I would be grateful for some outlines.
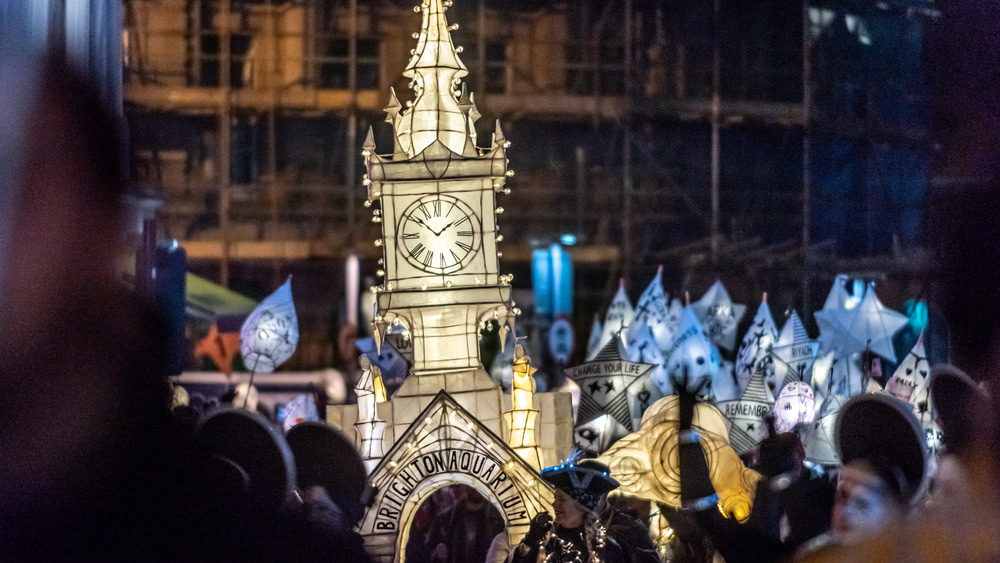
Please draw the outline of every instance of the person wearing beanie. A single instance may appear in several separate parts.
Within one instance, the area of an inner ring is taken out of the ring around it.
[[[586,466],[580,466],[571,461],[565,464],[544,469],[540,476],[555,488],[553,507],[554,519],[547,513],[540,513],[532,520],[528,532],[512,554],[511,563],[533,563],[543,556],[545,561],[555,563],[625,563],[621,548],[607,533],[595,511],[601,495],[619,486],[618,482],[609,476],[608,472]]]

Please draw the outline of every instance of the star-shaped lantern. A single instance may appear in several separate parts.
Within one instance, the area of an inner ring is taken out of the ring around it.
[[[581,390],[579,406],[576,419],[578,425],[589,422],[602,414],[608,414],[629,432],[634,432],[633,415],[629,406],[644,389],[643,383],[649,381],[649,375],[655,365],[629,361],[623,353],[620,336],[616,335],[602,349],[594,359],[578,366],[566,368],[563,373],[578,384]]]
[[[819,342],[824,353],[833,351],[834,343],[838,336],[838,325],[836,319],[838,315],[852,308],[855,304],[846,290],[845,284],[849,281],[847,275],[841,274],[836,276],[822,310],[814,313],[814,317],[820,331]]]
[[[763,437],[763,416],[772,409],[773,401],[765,383],[765,371],[759,362],[739,400],[724,402],[717,405],[729,422],[729,433],[731,446],[740,454],[755,448]]]
[[[735,344],[737,327],[745,312],[746,306],[742,304],[734,304],[729,295],[720,281],[716,281],[700,299],[691,305],[696,315],[706,330],[712,342],[721,348],[732,351]]]
[[[892,336],[907,324],[908,319],[905,315],[884,307],[876,295],[873,284],[869,283],[861,301],[852,309],[832,312],[829,316],[834,324],[835,340],[830,345],[844,354],[869,351],[893,362],[897,361],[892,344]]]

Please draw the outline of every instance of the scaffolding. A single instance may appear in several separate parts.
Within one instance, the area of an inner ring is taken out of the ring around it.
[[[456,44],[462,45],[484,128],[498,117],[514,143],[515,195],[504,218],[504,262],[528,261],[533,247],[572,232],[580,242],[573,259],[603,267],[610,285],[623,273],[638,286],[660,261],[674,263],[676,284],[726,269],[767,277],[759,268],[792,272],[803,303],[810,304],[809,271],[824,276],[844,251],[835,239],[839,219],[821,210],[842,207],[868,234],[861,249],[865,255],[890,254],[885,268],[907,268],[915,235],[889,224],[891,245],[869,233],[885,218],[891,184],[919,190],[919,177],[899,180],[892,166],[928,148],[926,102],[919,79],[919,38],[934,12],[925,5],[883,3],[870,7],[835,1],[782,2],[767,6],[735,0],[610,0],[510,2],[461,0],[449,12]],[[360,129],[373,124],[378,142],[388,87],[407,93],[401,74],[416,22],[411,6],[385,0],[125,0],[125,97],[133,134],[133,160],[136,182],[164,191],[163,228],[184,244],[191,259],[218,263],[221,282],[226,286],[233,262],[340,258],[350,252],[373,256],[377,229],[358,215]],[[891,219],[909,221],[910,205]],[[848,168],[856,177],[835,177]],[[890,98],[903,109],[890,111]]]

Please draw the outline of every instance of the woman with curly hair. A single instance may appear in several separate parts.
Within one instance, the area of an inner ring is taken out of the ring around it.
[[[555,488],[553,507],[555,520],[547,513],[540,513],[532,521],[528,532],[512,554],[511,563],[535,563],[542,560],[548,563],[625,563],[620,546],[607,536],[598,516],[594,511],[601,494],[617,488],[619,484],[605,472],[569,462],[563,465],[547,468],[540,475]]]

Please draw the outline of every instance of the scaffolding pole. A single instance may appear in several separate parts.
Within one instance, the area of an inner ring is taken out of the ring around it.
[[[713,11],[712,44],[712,87],[711,110],[711,176],[710,180],[711,204],[711,230],[710,234],[711,254],[713,264],[718,262],[720,251],[720,235],[719,231],[720,213],[720,133],[721,123],[720,44],[719,32],[720,22],[721,0],[714,0]]]
[[[802,176],[803,185],[802,190],[802,255],[804,264],[802,282],[802,309],[805,314],[812,310],[811,304],[809,262],[811,238],[811,193],[812,189],[811,164],[811,108],[812,102],[811,75],[812,71],[811,64],[812,37],[811,26],[809,18],[809,5],[808,0],[804,0],[802,11],[802,81],[803,91]]]
[[[222,0],[220,4],[219,19],[220,31],[219,78],[221,92],[219,114],[218,154],[219,224],[222,241],[222,254],[220,262],[220,285],[228,288],[230,275],[230,209],[231,187],[230,157],[232,132],[231,83],[231,0]]]

